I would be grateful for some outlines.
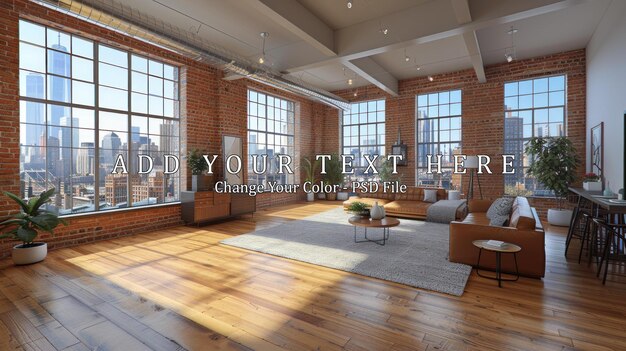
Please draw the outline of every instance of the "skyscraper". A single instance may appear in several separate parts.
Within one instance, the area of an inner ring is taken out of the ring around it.
[[[44,105],[39,103],[30,102],[26,101],[26,110],[25,123],[34,124],[45,125],[45,114]],[[44,91],[44,80],[43,76],[39,74],[29,73],[26,77],[26,96],[39,97],[43,98],[45,94]],[[28,145],[36,145],[39,140],[38,129],[29,127],[25,129],[26,136],[24,142]]]
[[[60,33],[59,36],[59,42],[51,47],[54,50],[48,50],[48,72],[55,75],[49,75],[48,98],[49,100],[65,102],[69,102],[70,98],[70,79],[65,77],[70,77],[71,73],[70,68],[70,57],[67,53],[67,48],[60,44]],[[48,117],[48,121],[51,126],[49,133],[57,137],[59,131],[58,127],[61,119],[65,113],[63,107],[51,105],[50,108],[50,113]]]
[[[76,148],[79,143],[79,128],[78,130],[79,119],[65,116],[60,118],[60,125],[65,128],[58,128],[59,132],[58,137],[62,150],[60,155],[63,166],[63,174],[59,174],[56,176],[62,176],[67,177],[75,173],[76,169],[75,164],[72,160],[72,147]]]
[[[110,132],[102,137],[101,152],[101,162],[103,166],[107,167],[111,167],[114,165],[120,150],[121,144],[122,146],[121,140],[118,135],[114,132]],[[113,169],[111,168],[109,172]]]
[[[83,142],[80,146],[82,147],[77,151],[76,166],[76,173],[79,175],[93,175],[95,170],[95,164],[94,143],[90,142]]]

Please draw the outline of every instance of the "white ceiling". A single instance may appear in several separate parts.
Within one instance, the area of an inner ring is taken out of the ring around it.
[[[334,30],[351,26],[355,24],[371,20],[423,4],[433,0],[352,0],[352,8],[348,9],[347,4],[347,0],[296,0]]]
[[[393,92],[398,80],[472,68],[476,70],[478,78],[484,65],[505,62],[504,52],[511,46],[511,37],[506,32],[513,26],[519,30],[514,39],[516,58],[522,59],[586,47],[611,0],[352,0],[353,8],[348,9],[344,0],[246,0],[227,1],[219,0],[124,0],[125,4],[144,14],[156,17],[167,23],[193,33],[236,56],[255,62],[260,54],[261,44],[260,32],[270,32],[266,45],[266,52],[271,69],[277,72],[285,72],[314,86],[331,91],[373,84]],[[387,35],[382,34],[381,28],[390,28]],[[405,62],[405,52],[410,58],[410,62]],[[353,78],[353,85],[348,85],[348,78]],[[353,73],[361,68],[360,75]]]

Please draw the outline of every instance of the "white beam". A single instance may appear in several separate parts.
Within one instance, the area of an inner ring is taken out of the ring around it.
[[[230,72],[227,72],[222,79],[228,81],[232,81],[241,79],[246,77],[242,75]]]
[[[379,88],[393,96],[398,96],[398,80],[370,57],[364,57],[346,62],[345,65],[354,72]]]
[[[462,34],[466,49],[470,58],[477,77],[480,83],[486,83],[486,78],[483,61],[475,29],[474,31],[469,31]],[[457,21],[461,26],[472,21],[468,0],[453,0],[451,1]]]
[[[299,37],[316,48],[326,56],[336,56],[334,49],[334,31],[297,1],[271,0],[245,0],[246,3],[281,26]]]
[[[477,78],[480,83],[484,83],[487,81],[485,73],[483,61],[478,42],[477,36],[475,31],[463,33],[463,38]]]
[[[451,1],[431,1],[415,7],[377,19],[360,23],[335,31],[335,46],[338,56],[319,61],[310,59],[286,70],[291,73],[332,64],[341,63],[390,51],[414,45],[430,42],[477,31],[484,28],[505,24],[557,11],[587,2],[592,0],[538,0],[530,1],[508,0],[498,0],[496,9],[487,13],[480,18],[475,18],[470,22],[459,25]],[[381,23],[390,29],[391,35],[382,35],[379,31]]]

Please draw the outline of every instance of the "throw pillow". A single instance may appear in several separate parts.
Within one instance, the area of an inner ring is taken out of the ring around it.
[[[505,215],[497,215],[490,219],[490,226],[497,226],[501,227],[505,225],[509,218],[509,216]]]
[[[503,226],[508,219],[510,215],[514,199],[515,198],[499,198],[494,201],[486,213],[486,217],[491,220],[490,225]]]
[[[433,203],[437,202],[437,190],[433,189],[424,189],[424,197],[423,201],[426,202]]]

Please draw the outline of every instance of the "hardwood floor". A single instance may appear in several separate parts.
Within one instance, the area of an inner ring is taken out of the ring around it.
[[[259,212],[255,216],[199,228],[181,227],[54,251],[43,263],[15,268],[9,260],[0,262],[0,350],[250,350],[557,350],[626,350],[626,279],[611,275],[605,287],[595,276],[595,269],[572,258],[563,258],[564,229],[549,229],[547,237],[548,269],[544,280],[522,278],[499,289],[494,281],[480,278],[473,271],[462,298],[436,293],[313,265],[220,245],[222,239],[327,210],[336,205],[328,202],[294,204]]]

